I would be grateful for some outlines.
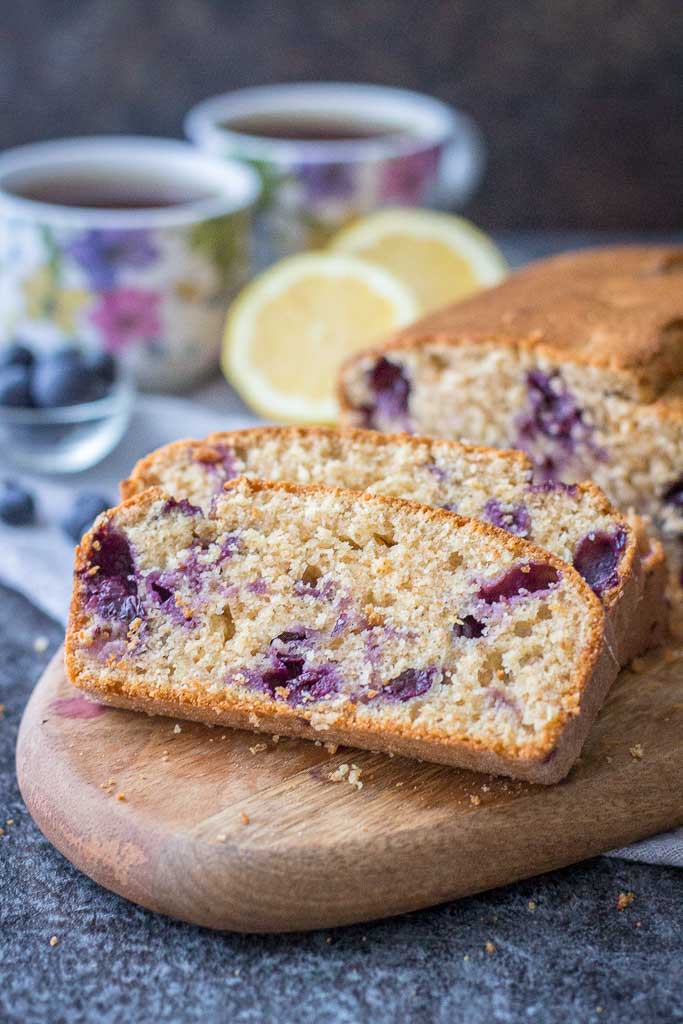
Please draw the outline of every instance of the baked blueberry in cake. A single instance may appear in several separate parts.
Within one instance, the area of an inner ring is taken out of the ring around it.
[[[683,248],[626,246],[570,253],[530,265],[500,285],[413,324],[377,350],[356,356],[343,367],[340,378],[340,400],[343,423],[386,431],[405,430],[495,447],[524,449],[532,459],[538,481],[593,480],[620,509],[641,515],[663,542],[671,571],[672,598],[681,605],[683,556]],[[387,400],[385,392],[396,393],[396,385],[384,382],[401,381],[401,402]]]
[[[153,487],[100,516],[77,550],[74,590],[66,642],[68,675],[73,684],[111,705],[383,750],[544,783],[556,782],[570,769],[618,668],[606,643],[603,606],[593,590],[571,566],[512,533],[455,514],[395,498],[332,488],[241,479],[217,496],[208,512]]]
[[[208,509],[226,481],[238,475],[364,490],[410,499],[479,519],[540,546],[575,566],[602,600],[607,614],[607,631],[616,658],[622,664],[661,640],[667,615],[663,600],[663,561],[658,546],[651,547],[611,505],[595,485],[588,484],[564,485],[553,482],[534,483],[533,464],[522,453],[470,447],[449,441],[378,433],[370,430],[294,428],[267,428],[214,434],[200,441],[182,441],[163,447],[140,461],[129,479],[122,484],[122,497],[129,497],[153,485]]]

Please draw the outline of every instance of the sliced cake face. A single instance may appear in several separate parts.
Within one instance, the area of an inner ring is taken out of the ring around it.
[[[420,756],[457,764],[483,767],[549,782],[567,771],[585,731],[583,722],[594,713],[617,668],[603,650],[603,608],[588,586],[569,566],[518,539],[475,522],[417,505],[370,495],[242,480],[218,497],[210,514],[153,489],[100,518],[78,552],[66,662],[73,683],[107,701],[169,713],[258,726],[260,714],[285,735],[317,729],[361,746],[400,749],[402,741],[422,743]]]
[[[228,478],[239,475],[347,488],[406,498],[485,521],[534,543],[573,564],[608,606],[622,595],[626,579],[639,573],[637,546],[631,527],[590,484],[570,487],[534,483],[532,465],[519,453],[467,447],[450,442],[402,436],[380,436],[370,431],[340,431],[309,428],[268,428],[213,435],[201,442],[180,442],[159,450],[142,461],[122,487],[124,498],[155,485],[208,509]]]
[[[343,423],[386,431],[400,429],[484,445],[525,450],[533,462],[537,480],[572,482],[591,478],[619,508],[642,515],[664,543],[673,572],[675,598],[683,597],[683,513],[679,499],[683,470],[683,250],[652,247],[570,254],[539,263],[513,276],[502,285],[414,324],[382,349],[356,357],[344,366],[339,384]]]

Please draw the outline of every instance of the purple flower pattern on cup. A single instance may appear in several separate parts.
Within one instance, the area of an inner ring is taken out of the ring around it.
[[[433,148],[410,154],[406,154],[386,162],[380,184],[380,195],[383,203],[395,202],[417,204],[421,202],[434,185],[441,156],[441,147]]]
[[[136,229],[93,229],[85,232],[74,239],[68,248],[69,253],[85,272],[92,287],[98,290],[108,291],[115,287],[118,279],[118,271],[120,267],[142,269],[152,264],[158,256],[158,249],[151,239],[147,231]]]
[[[356,188],[356,171],[352,164],[322,162],[318,163],[303,163],[296,173],[304,187],[309,199],[314,201],[319,199],[334,198],[347,198],[353,195]]]
[[[161,330],[161,325],[159,312],[160,296],[156,291],[131,287],[124,287],[117,290],[103,293],[91,314],[91,321],[101,330],[105,346],[110,351],[119,351],[134,343],[141,342],[152,345],[157,340]]]

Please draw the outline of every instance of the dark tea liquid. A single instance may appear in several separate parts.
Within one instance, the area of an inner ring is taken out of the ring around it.
[[[83,175],[38,178],[10,189],[13,194],[21,198],[62,206],[114,210],[155,209],[172,207],[210,198],[210,194],[186,189],[168,182],[159,183]]]
[[[369,139],[406,134],[401,129],[393,125],[314,114],[307,115],[286,113],[267,113],[250,115],[223,122],[221,126],[225,129],[247,135],[276,139],[329,142]]]

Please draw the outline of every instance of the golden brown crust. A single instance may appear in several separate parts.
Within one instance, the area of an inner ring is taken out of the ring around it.
[[[238,488],[250,496],[269,491],[300,495],[333,495],[340,504],[349,506],[361,502],[443,523],[453,530],[465,529],[490,539],[520,559],[541,559],[559,569],[586,602],[587,640],[577,666],[575,681],[576,705],[573,711],[561,711],[540,737],[512,755],[499,743],[483,747],[460,735],[446,741],[410,726],[380,730],[353,720],[349,711],[342,711],[332,729],[323,732],[312,728],[310,710],[277,705],[263,695],[255,694],[246,699],[229,692],[209,693],[193,680],[184,680],[183,691],[153,689],[135,681],[113,684],[78,668],[79,635],[89,620],[84,608],[84,582],[76,575],[66,641],[66,671],[72,683],[108,703],[141,710],[270,731],[288,735],[314,736],[374,749],[384,749],[483,771],[496,771],[544,784],[560,780],[572,765],[617,669],[604,637],[604,613],[600,602],[576,571],[556,557],[491,525],[402,499],[330,488],[242,478],[226,483],[226,490]],[[168,495],[154,487],[127,500],[116,509],[101,516],[77,549],[76,570],[86,569],[98,527],[113,517],[122,525],[135,520],[139,513]],[[264,721],[256,726],[253,715]],[[208,517],[220,518],[218,510]]]
[[[643,400],[652,401],[664,392],[673,377],[683,375],[683,247],[625,246],[570,252],[532,264],[510,276],[505,282],[417,321],[376,349],[376,353],[431,344],[454,346],[485,343],[531,350],[556,362],[570,362],[611,370],[629,379]],[[347,367],[368,356],[368,352],[350,358]],[[339,397],[344,408],[349,406],[342,386]]]
[[[486,773],[505,775],[533,783],[549,785],[562,781],[575,762],[614,678],[613,662],[605,647],[587,687],[582,690],[580,712],[568,719],[554,746],[541,756],[511,757],[502,750],[480,749],[460,737],[436,742],[425,736],[407,735],[398,731],[391,733],[370,726],[363,728],[343,724],[321,730],[314,728],[307,719],[288,709],[274,711],[265,701],[257,708],[195,701],[185,692],[162,695],[129,694],[96,687],[90,679],[81,688],[93,698],[113,706],[151,714],[191,720],[260,732],[328,742],[399,755]]]

